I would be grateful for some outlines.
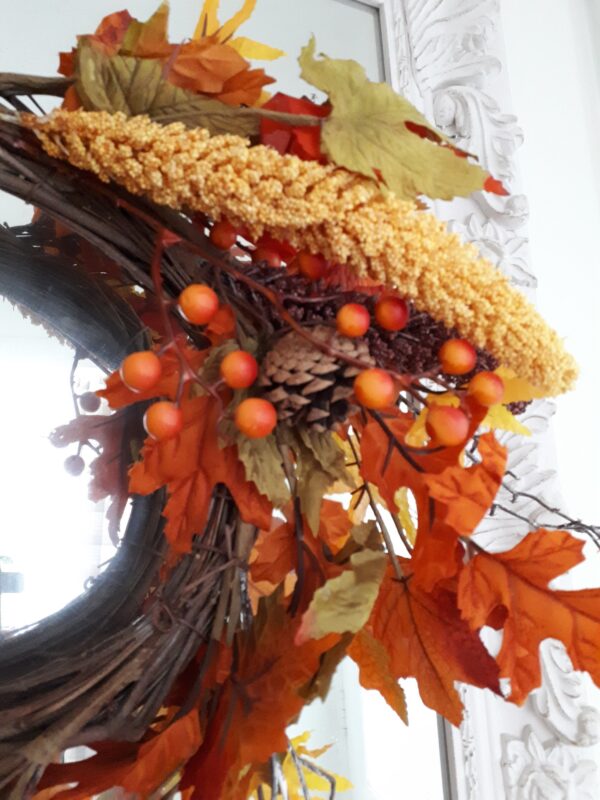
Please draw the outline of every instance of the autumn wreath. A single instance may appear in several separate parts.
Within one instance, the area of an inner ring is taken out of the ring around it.
[[[310,700],[327,693],[332,673],[347,654],[358,664],[362,686],[378,690],[404,720],[406,712],[400,678],[416,677],[423,702],[457,725],[463,714],[456,681],[488,689],[519,705],[541,683],[538,646],[547,637],[563,639],[574,665],[600,682],[600,590],[552,591],[547,584],[582,559],[583,541],[565,529],[572,520],[533,530],[510,552],[487,552],[473,535],[503,485],[517,498],[519,483],[506,473],[507,451],[493,431],[528,432],[517,418],[531,401],[571,389],[577,369],[554,331],[506,278],[431,214],[424,199],[506,190],[387,85],[371,83],[358,63],[317,56],[314,40],[300,54],[301,76],[327,96],[322,104],[263,90],[273,80],[246,60],[277,58],[281,52],[235,34],[256,3],[247,0],[232,20],[220,25],[215,0],[207,0],[192,40],[176,45],[168,42],[165,4],[144,24],[123,11],[109,16],[59,62],[63,78],[0,75],[0,187],[37,206],[33,224],[0,235],[0,290],[112,372],[98,396],[114,413],[99,413],[93,396],[77,418],[52,434],[60,444],[95,441],[99,452],[91,466],[93,498],[110,498],[108,513],[117,555],[84,595],[57,615],[0,642],[0,792],[9,798],[86,798],[117,785],[146,799],[181,791],[184,798],[310,797],[310,787],[342,790],[345,782],[322,773],[304,742],[288,743],[285,730]],[[63,96],[62,106],[48,115],[30,113],[27,96]],[[479,631],[488,624],[503,631],[502,647],[495,658],[484,647]],[[59,764],[62,751],[85,743],[95,752],[82,762]],[[573,522],[571,530],[597,537],[597,528]],[[120,522],[128,498],[134,503],[123,531]]]

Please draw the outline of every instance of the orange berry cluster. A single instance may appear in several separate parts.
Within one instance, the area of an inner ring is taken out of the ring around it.
[[[469,435],[470,423],[469,416],[463,408],[432,403],[427,410],[426,429],[434,445],[455,446],[463,444]],[[465,375],[475,368],[477,356],[474,347],[464,339],[450,339],[444,343],[440,349],[439,356],[441,367],[444,373],[451,375]],[[504,385],[502,379],[493,372],[483,371],[473,376],[466,387],[466,395],[478,405],[486,408],[501,402],[504,394]]]
[[[134,393],[149,392],[158,387],[162,372],[161,361],[157,353],[148,350],[132,353],[123,360],[120,370],[121,380]],[[277,423],[276,410],[270,402],[257,398],[249,398],[242,401],[236,409],[235,423],[239,430],[252,439],[268,435]],[[196,325],[206,325],[212,320],[219,308],[218,296],[210,287],[203,284],[191,284],[180,293],[178,300],[179,313],[189,322]],[[158,441],[169,439],[179,434],[183,427],[183,415],[177,403],[161,399],[149,406],[144,417],[144,426],[149,436]],[[234,350],[225,356],[220,365],[221,382],[233,389],[249,388],[255,381],[258,375],[258,363],[252,354],[242,350]]]

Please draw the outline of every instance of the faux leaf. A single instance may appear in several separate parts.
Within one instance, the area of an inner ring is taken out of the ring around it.
[[[274,436],[270,435],[261,439],[251,439],[240,434],[236,439],[239,457],[244,465],[247,479],[256,485],[260,493],[268,497],[275,507],[282,508],[290,501],[290,493],[282,463],[280,453]]]
[[[489,408],[488,412],[481,424],[483,428],[488,428],[492,430],[501,430],[525,436],[531,436],[531,431],[518,420],[505,405],[497,404]]]
[[[143,58],[169,58],[172,48],[168,40],[168,32],[169,10],[168,3],[163,2],[152,16],[147,21],[143,23],[133,19],[127,30],[119,51],[124,55],[132,55]]]
[[[79,49],[77,57],[77,91],[86,110],[122,112],[128,115],[146,114],[162,123],[181,121],[188,125],[207,128],[212,134],[226,133],[236,133],[242,136],[256,135],[259,130],[259,118],[245,109],[235,109],[217,100],[189,92],[165,81],[163,74],[163,64],[158,60],[117,55],[110,58],[89,45],[84,44]]]
[[[283,50],[260,43],[246,37],[236,37],[228,41],[228,45],[239,53],[240,55],[249,60],[266,60],[271,61],[279,58],[285,54]]]
[[[392,675],[390,660],[389,654],[381,642],[372,635],[366,628],[357,633],[348,650],[348,655],[355,661],[359,668],[359,681],[363,688],[378,691],[390,706],[407,725],[408,718],[405,694],[398,682]]]
[[[357,632],[366,624],[377,596],[388,558],[385,553],[369,550],[351,555],[351,569],[330,580],[316,591],[308,609],[304,614],[296,639],[297,645],[311,638],[318,639],[330,633]]]
[[[280,121],[264,118],[261,123],[260,134],[261,143],[272,147],[282,154],[290,154],[295,155],[305,160],[324,160],[324,156],[321,150],[321,125],[307,125],[301,126],[286,124]],[[328,104],[318,105],[306,98],[295,98],[282,93],[277,93],[266,103],[262,107],[263,109],[294,114],[314,116],[316,118],[326,117],[331,110]]]
[[[600,588],[577,591],[553,591],[547,587],[549,582],[582,561],[583,542],[566,532],[540,530],[529,534],[512,550],[502,553],[479,552],[464,568],[459,581],[459,604],[464,618],[474,628],[478,628],[501,609],[505,617],[502,646],[497,658],[502,677],[510,679],[511,692],[510,699],[521,704],[533,689],[541,684],[539,645],[546,638],[559,639],[564,643],[575,669],[588,671],[596,684],[600,685],[600,660],[598,650],[600,638]]]
[[[483,645],[476,631],[471,630],[461,618],[456,603],[456,595],[443,588],[430,593],[422,591],[409,577],[400,582],[389,566],[372,613],[369,628],[375,638],[379,640],[389,654],[392,677],[397,678],[416,677],[422,701],[456,725],[461,722],[462,706],[454,684],[458,681],[499,692],[498,667]],[[405,569],[409,568],[409,562],[403,562]]]
[[[117,786],[143,797],[149,797],[198,750],[202,740],[197,711],[194,709],[169,726],[166,730],[138,746],[134,745],[114,745],[104,754],[100,747],[98,754],[87,759],[66,764],[51,764],[45,771],[41,786],[59,783],[78,783],[77,787],[66,790],[54,796],[57,800],[86,800],[90,797]]]
[[[416,539],[417,531],[409,505],[408,495],[408,491],[404,486],[395,493],[395,501],[398,511],[398,517],[404,531],[410,543],[414,546]]]
[[[438,515],[460,535],[470,535],[474,531],[489,509],[500,486],[506,468],[507,450],[498,443],[493,434],[484,434],[479,439],[478,448],[483,461],[468,468],[457,466],[449,467],[437,475],[429,475],[424,477],[430,496],[439,502]]]
[[[163,486],[168,486],[169,500],[163,512],[168,521],[164,532],[176,552],[189,552],[193,535],[202,533],[206,520],[212,489],[218,484],[223,484],[229,488],[245,522],[268,529],[271,518],[271,505],[266,497],[260,494],[254,484],[246,479],[244,467],[234,446],[220,448],[218,441],[218,419],[220,412],[219,404],[210,397],[205,396],[183,400],[181,406],[184,418],[184,428],[177,437],[157,442],[148,439],[142,451],[142,460],[134,465],[130,473],[130,491],[142,495],[150,494]]]
[[[401,198],[412,199],[421,194],[434,198],[451,199],[457,195],[467,195],[484,188],[489,175],[482,168],[455,154],[448,140],[430,126],[426,118],[387,84],[369,82],[363,68],[353,60],[315,59],[315,42],[313,37],[300,54],[301,77],[327,94],[333,108],[322,129],[322,146],[334,163],[372,178],[380,176],[387,187]],[[420,134],[423,129],[429,133],[427,139]]]
[[[536,399],[544,398],[546,394],[523,379],[518,377],[513,371],[505,367],[500,367],[494,371],[498,376],[502,378],[504,385],[503,403],[508,404],[514,402],[527,402]]]

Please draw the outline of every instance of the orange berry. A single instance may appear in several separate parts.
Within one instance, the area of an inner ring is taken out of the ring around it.
[[[447,340],[441,347],[439,351],[439,357],[443,372],[453,375],[458,375],[465,374],[473,370],[476,364],[477,356],[475,349],[467,340],[455,338]]]
[[[323,256],[311,254],[307,251],[303,251],[298,254],[297,259],[298,270],[302,276],[311,281],[317,281],[325,275],[328,267],[328,263]]]
[[[183,316],[191,323],[197,325],[203,325],[208,323],[215,315],[219,307],[219,301],[217,295],[209,286],[202,284],[190,284],[180,293],[178,303],[179,309]]]
[[[426,429],[434,443],[446,446],[455,446],[464,443],[468,437],[469,427],[469,420],[466,414],[459,408],[449,406],[435,405],[431,405],[428,409],[426,421]]]
[[[141,392],[150,390],[157,384],[161,376],[162,368],[160,360],[154,352],[150,351],[141,351],[130,354],[123,360],[120,370],[120,375],[125,385],[133,392]]]
[[[254,263],[266,263],[268,267],[276,268],[282,266],[282,257],[274,250],[260,245],[252,252],[252,259]]]
[[[342,306],[339,310],[336,317],[336,326],[339,333],[348,337],[356,337],[363,336],[369,328],[370,324],[370,315],[368,309],[363,305],[356,303],[349,303]]]
[[[397,331],[403,329],[407,324],[409,317],[409,309],[407,304],[404,300],[394,297],[384,297],[375,304],[375,317],[378,324],[384,329],[390,331]]]
[[[273,404],[266,400],[261,398],[249,398],[242,401],[237,408],[235,412],[235,425],[243,434],[250,438],[262,438],[270,434],[277,424],[277,413]]]
[[[374,409],[380,409],[391,405],[395,400],[397,393],[393,379],[385,370],[377,368],[371,368],[365,370],[358,375],[354,382],[354,392],[357,399],[360,404],[367,408]]]
[[[231,352],[224,357],[220,366],[220,374],[225,383],[230,387],[236,389],[246,388],[252,385],[256,379],[258,374],[258,364],[255,358],[249,353],[242,350],[237,350]]]
[[[480,405],[488,407],[500,403],[504,394],[504,384],[501,378],[493,372],[483,371],[476,374],[470,381],[468,385],[467,393],[475,399]]]
[[[215,223],[212,228],[210,234],[210,241],[217,247],[224,250],[228,250],[236,243],[238,233],[236,228],[228,221],[224,219]]]
[[[160,401],[151,405],[147,410],[144,416],[144,426],[148,434],[157,441],[165,440],[176,436],[183,429],[183,416],[181,410],[175,403],[168,401]]]

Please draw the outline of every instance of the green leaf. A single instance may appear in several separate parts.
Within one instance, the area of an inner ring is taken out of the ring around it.
[[[236,441],[239,457],[244,465],[247,480],[253,481],[260,493],[266,495],[273,505],[279,508],[284,507],[290,500],[290,491],[288,487],[280,453],[274,436],[270,435],[261,439],[251,439],[237,432]]]
[[[302,622],[296,637],[296,643],[301,643],[310,639],[319,639],[330,633],[356,633],[367,623],[379,591],[388,560],[386,553],[366,550],[354,554],[351,558],[351,569],[328,581],[315,593],[309,607],[303,616]]]
[[[374,179],[378,171],[388,188],[402,198],[412,199],[421,194],[434,198],[451,199],[457,195],[468,195],[483,188],[489,174],[482,168],[455,154],[448,139],[431,127],[425,117],[387,84],[368,81],[363,68],[353,60],[336,60],[325,57],[315,59],[315,43],[314,36],[299,57],[302,78],[327,93],[333,108],[330,116],[325,119],[322,130],[322,148],[336,164]]]
[[[322,501],[327,492],[336,481],[349,479],[346,469],[344,454],[329,432],[320,433],[301,428],[296,431],[288,428],[281,431],[282,440],[294,451],[296,462],[297,493],[299,498],[302,512],[311,531],[317,536],[320,525],[320,513]]]
[[[164,76],[164,65],[160,60],[119,55],[109,57],[85,42],[78,49],[76,61],[76,89],[85,109],[112,112],[122,112],[129,116],[146,114],[156,121],[164,124],[179,121],[187,125],[206,128],[213,134],[232,133],[250,137],[259,134],[260,116],[251,110],[232,107],[213,99],[178,88],[167,81]]]

